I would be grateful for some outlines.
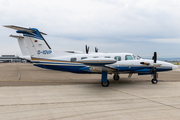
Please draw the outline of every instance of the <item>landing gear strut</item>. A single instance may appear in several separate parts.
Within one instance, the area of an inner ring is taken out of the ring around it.
[[[158,83],[157,76],[157,71],[155,65],[154,67],[154,72],[153,70],[154,73],[152,81],[151,79],[152,84],[157,84]],[[154,64],[156,64],[157,58],[157,54],[158,53],[154,52],[153,61],[154,59]]]
[[[120,78],[118,74],[114,74],[113,79],[116,81],[120,79],[118,78]]]
[[[154,69],[154,73],[152,81],[151,79],[152,84],[157,84],[158,83],[157,76],[157,72],[155,67]]]
[[[102,71],[101,84],[103,87],[108,87],[109,85],[109,81],[107,79],[107,71]]]

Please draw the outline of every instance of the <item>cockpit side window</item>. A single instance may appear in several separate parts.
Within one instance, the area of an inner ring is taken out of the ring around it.
[[[78,59],[76,58],[71,58],[70,61],[72,62],[74,62]]]
[[[125,58],[125,60],[133,60],[133,57],[130,55],[126,55]]]
[[[121,56],[116,56],[113,58],[117,61],[121,61]]]

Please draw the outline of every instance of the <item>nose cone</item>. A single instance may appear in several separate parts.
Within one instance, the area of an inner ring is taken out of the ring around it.
[[[178,66],[177,65],[173,65],[172,68],[172,70],[178,69]]]

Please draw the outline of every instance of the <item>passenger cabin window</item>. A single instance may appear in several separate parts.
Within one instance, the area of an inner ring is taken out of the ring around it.
[[[117,61],[121,61],[121,57],[120,56],[116,56],[113,58]]]
[[[100,58],[98,56],[94,56],[93,58]]]
[[[112,58],[110,56],[106,56],[103,58]]]
[[[74,62],[78,59],[74,58],[71,58],[70,61],[72,62]]]
[[[125,60],[133,60],[132,56],[130,55],[126,55],[125,58]]]
[[[81,57],[81,61],[83,59],[87,59],[87,57]]]

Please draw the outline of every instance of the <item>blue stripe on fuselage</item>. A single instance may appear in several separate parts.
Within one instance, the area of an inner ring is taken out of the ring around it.
[[[78,63],[70,63],[66,62],[68,63],[60,62],[39,62],[35,61],[37,62],[33,62],[34,65],[40,67],[48,69],[63,71],[65,71],[77,73],[91,73],[91,71],[89,70],[87,70],[91,67],[87,67],[87,68],[86,72],[85,69],[86,65]],[[151,73],[151,68],[153,71],[153,67],[135,66],[136,67],[130,66],[132,67],[126,66],[122,66],[124,67],[119,66],[121,67],[112,67],[118,69],[119,72],[124,72],[122,71],[137,73]],[[172,70],[172,68],[157,68],[157,72],[167,71]]]
[[[66,66],[52,65],[46,65],[38,64],[34,64],[34,66],[35,66],[47,69],[55,70],[62,71],[66,71],[76,73],[90,73],[90,71],[85,71],[79,70],[85,66]]]

